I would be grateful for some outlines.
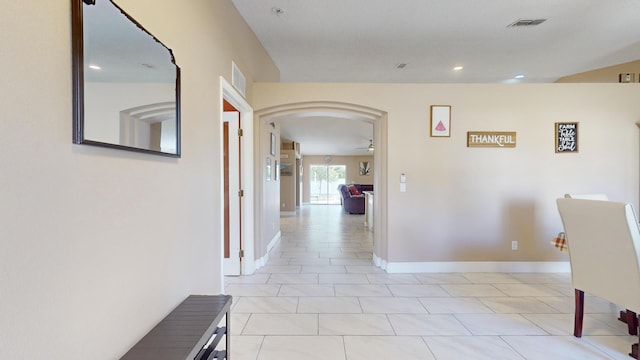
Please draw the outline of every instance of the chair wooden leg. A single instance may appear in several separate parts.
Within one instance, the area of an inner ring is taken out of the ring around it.
[[[627,309],[626,312],[626,322],[628,327],[628,331],[630,335],[638,335],[638,319],[636,313]]]
[[[628,333],[631,335],[638,335],[638,318],[635,312],[633,312],[627,309],[628,310],[621,310],[620,313],[618,320],[627,324],[628,328]]]
[[[583,320],[584,314],[584,292],[575,288],[575,306],[574,329],[574,337],[581,337],[582,335]]]
[[[631,353],[628,354],[633,358],[638,359],[639,359],[638,348],[638,347],[640,343],[640,335],[638,335],[638,338],[639,342],[637,343],[632,344],[632,348]],[[634,315],[636,323],[637,324],[638,319],[636,315],[635,317],[635,312]],[[631,312],[627,310],[627,313]]]

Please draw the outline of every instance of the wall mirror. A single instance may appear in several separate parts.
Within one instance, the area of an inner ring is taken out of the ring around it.
[[[71,0],[72,6],[73,112],[73,143],[110,147],[176,157],[180,157],[180,69],[176,64],[172,51],[111,0]]]

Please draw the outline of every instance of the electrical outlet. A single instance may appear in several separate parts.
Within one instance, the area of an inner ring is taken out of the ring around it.
[[[518,250],[518,241],[512,241],[511,245],[512,249],[512,250],[516,251],[514,250]]]

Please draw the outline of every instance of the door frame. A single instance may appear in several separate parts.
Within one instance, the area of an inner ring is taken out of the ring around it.
[[[240,182],[244,195],[241,199],[242,216],[241,223],[241,230],[243,239],[241,250],[245,252],[240,271],[242,275],[247,275],[255,272],[254,245],[254,190],[253,127],[253,109],[239,92],[227,81],[221,75],[220,80],[219,119],[220,139],[219,143],[220,159],[219,175],[220,179],[220,199],[224,199],[224,175],[223,128],[224,124],[223,113],[223,99],[228,102],[239,111],[240,120],[240,126],[243,130],[243,141],[241,141],[241,175]],[[221,249],[220,268],[221,283],[224,284],[224,273],[223,269],[224,255],[224,227],[220,227],[220,245]],[[220,201],[220,224],[224,224],[224,201]]]
[[[242,235],[242,205],[239,191],[241,188],[241,170],[242,156],[240,147],[241,139],[238,133],[240,126],[240,112],[224,99],[223,126],[223,144],[224,152],[223,157],[224,161],[223,184],[224,192],[223,207],[224,211],[223,218],[223,247],[224,251],[223,258],[223,271],[225,276],[236,276],[242,274],[242,259],[240,255],[243,240]]]

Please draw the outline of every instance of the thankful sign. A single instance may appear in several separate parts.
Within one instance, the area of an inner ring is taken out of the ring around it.
[[[516,132],[467,132],[467,147],[489,147],[512,148],[516,147]]]

